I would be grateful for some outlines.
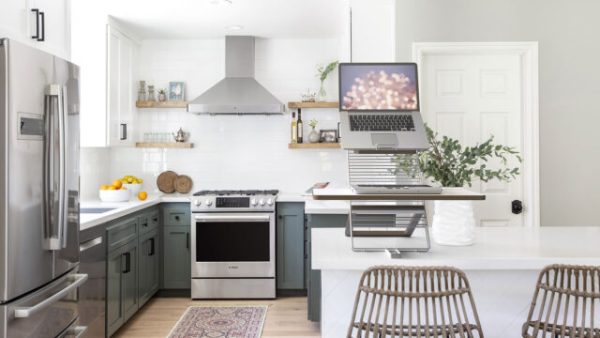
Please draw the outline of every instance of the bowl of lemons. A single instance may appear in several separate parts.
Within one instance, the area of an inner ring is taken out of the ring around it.
[[[143,182],[143,180],[132,175],[127,175],[115,180],[110,185],[102,185],[99,192],[100,200],[104,202],[124,202],[136,198],[143,201],[147,198],[148,194],[141,190]]]
[[[122,186],[129,190],[132,198],[133,198],[138,195],[142,188],[143,182],[143,180],[135,176],[131,175],[126,175],[119,179],[122,183]]]
[[[122,182],[119,180],[115,180],[112,184],[108,185],[103,185],[100,187],[99,196],[100,200],[104,202],[123,202],[128,201],[131,197],[131,192],[127,188],[123,186]]]

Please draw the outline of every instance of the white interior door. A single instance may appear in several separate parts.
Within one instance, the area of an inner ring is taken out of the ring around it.
[[[522,75],[521,56],[517,53],[504,53],[496,51],[483,51],[479,53],[460,53],[454,52],[446,54],[427,54],[422,57],[420,66],[422,111],[425,122],[441,135],[445,135],[457,139],[465,145],[473,145],[486,139],[493,135],[496,143],[511,146],[523,153],[522,92]],[[480,226],[522,226],[524,222],[523,214],[513,214],[511,206],[512,201],[517,200],[522,201],[524,197],[523,179],[520,175],[516,180],[509,183],[494,181],[486,183],[475,180],[471,189],[486,194],[486,201],[475,203],[477,222]],[[510,166],[520,166],[523,173],[522,165],[515,161]],[[499,163],[493,163],[488,167],[495,167]]]

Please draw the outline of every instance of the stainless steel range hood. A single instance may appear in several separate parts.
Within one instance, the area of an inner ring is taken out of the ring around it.
[[[203,114],[282,114],[285,108],[283,104],[254,78],[255,56],[255,37],[243,36],[228,36],[224,39],[226,44],[225,57],[225,78],[220,81],[188,104],[188,112]]]

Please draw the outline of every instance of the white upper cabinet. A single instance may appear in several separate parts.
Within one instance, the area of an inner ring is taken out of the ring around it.
[[[81,146],[86,147],[132,146],[135,133],[134,125],[135,121],[136,76],[137,71],[135,66],[139,48],[137,40],[121,28],[110,17],[103,1],[73,1],[72,6],[72,51],[73,61],[81,67],[81,84],[80,88],[81,106]]]
[[[70,0],[11,0],[2,2],[0,13],[0,37],[5,37],[19,41],[26,44],[66,59],[70,59]]]
[[[107,53],[107,109],[109,121],[108,126],[108,141],[110,146],[126,146],[133,145],[134,107],[135,100],[134,75],[133,62],[135,47],[135,42],[123,34],[113,26],[109,25],[107,33],[108,48]]]

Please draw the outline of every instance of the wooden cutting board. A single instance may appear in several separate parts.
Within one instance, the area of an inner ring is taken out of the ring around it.
[[[189,193],[193,185],[193,181],[192,180],[189,176],[185,175],[178,175],[174,182],[175,190],[180,193],[184,194]]]
[[[175,180],[178,176],[176,172],[170,171],[165,171],[160,174],[157,179],[157,185],[160,191],[164,193],[171,193],[175,192]]]

